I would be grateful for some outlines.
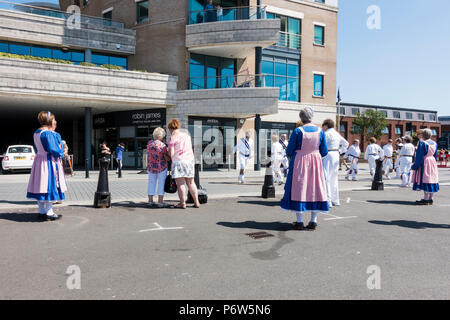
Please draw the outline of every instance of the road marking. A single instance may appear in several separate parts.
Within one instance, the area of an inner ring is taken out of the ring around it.
[[[157,228],[146,229],[138,231],[141,232],[156,231],[159,230],[176,230],[183,229],[183,227],[166,227],[168,228],[163,227],[157,223],[153,223],[156,227]]]
[[[328,215],[334,218],[325,218],[324,221],[335,220],[347,219],[352,218],[357,218],[357,216],[353,216],[341,217],[337,216],[327,213],[322,213],[322,214]]]

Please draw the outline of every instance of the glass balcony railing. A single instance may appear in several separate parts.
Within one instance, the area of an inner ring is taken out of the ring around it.
[[[68,19],[73,14],[53,9],[41,7],[15,3],[7,1],[0,1],[0,10],[5,10],[18,12],[35,14],[40,15],[59,18],[64,19]],[[80,18],[82,24],[84,23],[90,25],[102,25],[111,26],[123,29],[124,25],[123,23],[102,18],[83,15],[81,15]]]
[[[189,83],[189,90],[210,89],[242,88],[266,87],[266,77],[273,77],[273,75],[262,74],[260,75],[237,75],[221,76],[199,77],[191,77]]]
[[[212,22],[228,21],[243,20],[248,20],[267,19],[266,6],[256,6],[252,7],[227,7],[196,11],[189,11],[189,24],[196,24]]]
[[[279,40],[276,45],[276,46],[289,48],[299,50],[301,50],[301,36],[297,34],[282,32],[280,32]]]

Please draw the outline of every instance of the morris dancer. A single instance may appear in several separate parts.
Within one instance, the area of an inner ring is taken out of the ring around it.
[[[356,176],[358,172],[358,163],[361,153],[361,151],[359,145],[359,140],[356,139],[350,147],[345,154],[344,158],[348,158],[350,162],[350,168],[345,178],[346,180],[350,180],[349,179],[350,174],[352,174],[352,179],[353,181],[357,181]]]
[[[246,167],[247,167],[248,160],[252,158],[252,149],[253,141],[251,138],[251,133],[250,131],[246,131],[245,136],[244,138],[239,139],[237,145],[235,149],[238,153],[239,157],[240,169],[240,173],[238,177],[238,182],[242,184],[244,184],[245,180],[244,181]]]
[[[38,114],[38,120],[41,126],[34,134],[33,138],[37,153],[33,163],[27,190],[27,198],[32,198],[37,200],[39,213],[39,219],[52,221],[60,219],[63,216],[54,214],[52,207],[54,201],[61,201],[65,199],[64,193],[67,189],[65,181],[64,172],[61,159],[65,156],[62,148],[59,134],[53,131],[56,127],[56,121],[54,116],[51,112],[43,111]]]
[[[436,161],[437,155],[437,144],[431,139],[432,135],[432,131],[429,129],[423,129],[421,135],[423,139],[419,143],[416,154],[415,161],[411,169],[414,170],[413,177],[414,184],[413,185],[413,190],[424,190],[424,197],[421,201],[416,201],[416,205],[433,205],[433,195],[439,191],[439,183],[437,163]]]
[[[400,152],[403,146],[403,142],[402,138],[398,138],[397,140],[396,138],[396,159],[395,164],[396,178],[400,178],[401,177],[400,164]]]
[[[274,134],[273,136],[272,134],[271,156],[271,165],[273,174],[274,182],[274,183],[278,183],[280,185],[284,184],[283,183],[283,177],[281,173],[281,168],[280,168],[282,163],[283,157],[285,154],[285,152],[281,144],[280,144],[278,136]]]
[[[339,170],[340,154],[339,150],[347,149],[349,143],[334,129],[335,125],[334,121],[332,119],[328,119],[323,122],[322,126],[322,130],[324,131],[328,148],[328,155],[323,158],[323,166],[327,188],[327,196],[330,207],[340,205],[339,195],[338,176]]]
[[[415,152],[415,148],[412,142],[413,138],[410,136],[403,137],[404,143],[402,148],[399,153],[399,159],[400,167],[399,171],[400,173],[400,177],[402,181],[401,187],[410,187],[411,181],[411,168],[413,159]]]
[[[290,138],[288,147],[286,152],[287,156],[291,158],[291,166],[285,186],[285,193],[281,203],[281,208],[285,210],[295,212],[297,216],[297,220],[294,224],[295,230],[315,230],[317,227],[317,216],[319,212],[328,212],[329,208],[326,188],[326,184],[323,171],[322,157],[328,155],[328,150],[324,132],[318,127],[311,124],[313,116],[313,111],[311,107],[307,107],[300,111],[300,117],[304,125],[294,130]],[[311,210],[311,220],[305,229],[303,222],[303,212]]]
[[[376,168],[376,160],[381,159],[383,159],[384,155],[384,153],[380,146],[376,143],[377,141],[375,137],[371,137],[369,141],[371,143],[367,146],[364,157],[365,160],[368,160],[369,168],[372,179],[373,180],[375,174]]]
[[[286,134],[282,134],[279,142],[283,148],[284,153],[282,161],[283,171],[284,176],[286,177],[287,175],[288,170],[289,166],[289,160],[287,156],[286,155],[286,151],[288,144],[287,136]]]
[[[393,151],[394,151],[392,143],[393,143],[393,139],[389,139],[387,144],[383,146],[384,157],[383,164],[383,170],[385,177],[389,180],[391,179],[390,174],[393,170]]]

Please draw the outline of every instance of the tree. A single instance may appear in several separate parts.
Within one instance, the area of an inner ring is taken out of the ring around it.
[[[357,115],[353,122],[354,127],[352,129],[352,134],[360,134],[361,138],[362,147],[364,147],[364,141],[366,140],[368,141],[371,137],[375,137],[377,140],[380,139],[384,132],[384,131],[388,124],[385,114],[382,112],[369,109],[363,113]]]

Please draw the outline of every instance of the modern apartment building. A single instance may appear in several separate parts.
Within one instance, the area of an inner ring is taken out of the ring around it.
[[[165,124],[171,117],[177,117],[204,148],[215,141],[223,141],[223,150],[215,150],[211,155],[216,161],[203,167],[215,168],[226,166],[236,142],[235,132],[255,129],[261,156],[254,158],[262,163],[270,148],[271,133],[291,133],[298,119],[298,111],[306,104],[315,109],[315,122],[320,123],[326,118],[335,118],[337,23],[337,0],[214,0],[211,8],[207,0],[89,0],[60,0],[62,12],[72,5],[81,7],[81,29],[68,28],[68,16],[63,14],[59,17],[0,8],[0,46],[8,46],[8,53],[39,55],[42,46],[54,58],[61,58],[73,63],[68,65],[28,60],[14,60],[0,57],[0,67],[8,70],[16,82],[3,86],[0,81],[0,108],[10,111],[12,120],[17,107],[25,112],[29,128],[34,119],[34,112],[47,106],[58,115],[63,135],[73,137],[72,147],[78,155],[74,159],[79,163],[96,151],[96,147],[103,139],[113,146],[120,142],[126,143],[124,165],[140,167],[140,155],[154,127]],[[131,71],[106,69],[105,65],[116,65]],[[16,50],[16,46],[26,46],[25,51]],[[80,62],[95,64],[87,66],[79,66]],[[40,88],[31,88],[27,81]],[[202,150],[196,150],[196,155],[202,154]]]
[[[363,114],[367,109],[383,112],[388,121],[388,125],[385,129],[383,137],[381,139],[381,143],[386,143],[388,139],[395,139],[406,135],[410,135],[420,129],[428,128],[432,130],[434,140],[437,140],[441,133],[441,125],[438,120],[437,111],[433,111],[417,109],[400,108],[348,103],[341,103],[339,111],[340,132],[350,143],[355,139],[360,139],[360,134],[354,133],[356,128],[352,122],[358,114]],[[367,141],[362,142],[363,147],[367,146]]]

